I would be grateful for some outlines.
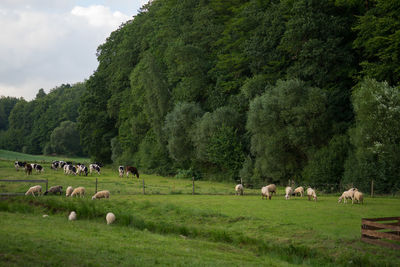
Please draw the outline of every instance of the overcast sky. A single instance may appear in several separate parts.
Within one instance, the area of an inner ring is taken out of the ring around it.
[[[33,100],[40,88],[44,89],[46,93],[51,89],[62,84],[81,82],[88,78],[97,67],[96,50],[99,45],[105,42],[106,38],[124,22],[132,18],[148,0],[102,0],[98,1],[90,0],[0,0],[0,96],[6,96],[23,97],[27,100]]]

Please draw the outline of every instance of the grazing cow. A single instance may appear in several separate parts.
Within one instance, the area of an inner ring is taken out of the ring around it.
[[[95,162],[92,164],[95,164],[99,166],[99,167],[103,167],[104,165],[100,162]]]
[[[51,165],[51,169],[58,170],[58,169],[60,165],[60,161],[53,161]]]
[[[17,172],[19,169],[20,168],[24,168],[26,164],[26,162],[15,161],[14,165],[16,169]]]
[[[27,175],[33,174],[32,173],[32,165],[30,164],[26,164],[25,167],[25,171]]]
[[[126,166],[125,170],[127,178],[128,176],[129,178],[129,173],[131,173],[134,177],[134,175],[138,176],[136,177],[139,178],[139,174],[137,168],[135,167],[130,166]]]
[[[88,169],[85,165],[81,164],[78,164],[80,165],[76,165],[78,166],[77,169],[78,174],[81,175],[83,173],[86,177],[88,174]]]
[[[67,165],[64,166],[64,170],[65,174],[72,174],[76,175],[77,171],[76,167],[71,164]]]
[[[44,169],[41,165],[37,164],[35,164],[34,169],[37,170],[35,171],[40,173],[44,171]]]
[[[89,169],[91,175],[95,170],[100,176],[100,170],[101,170],[99,165],[98,165],[94,163],[92,164],[90,164]]]
[[[119,172],[119,177],[123,177],[124,173],[124,166],[119,166],[119,170],[118,168]]]

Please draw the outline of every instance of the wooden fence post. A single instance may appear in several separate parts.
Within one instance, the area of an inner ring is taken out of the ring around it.
[[[195,180],[193,175],[192,180],[192,185],[193,183],[192,188],[192,195],[196,194],[195,193]]]
[[[371,180],[371,195],[372,199],[374,196],[374,182],[375,181]]]
[[[144,179],[142,179],[143,183],[143,193],[145,196],[145,184]]]
[[[97,193],[98,185],[98,180],[96,177],[96,184],[95,189],[95,193]]]

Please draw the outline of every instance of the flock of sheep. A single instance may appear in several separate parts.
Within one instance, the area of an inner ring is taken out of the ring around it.
[[[347,203],[347,199],[351,199],[353,205],[354,202],[363,204],[363,193],[356,188],[352,188],[342,193],[338,200],[339,204],[343,199],[343,203]],[[292,196],[296,196],[298,195],[302,197],[304,196],[304,187],[300,186],[294,189],[288,185],[285,189],[285,199],[288,200]],[[267,199],[271,200],[273,192],[276,196],[277,189],[275,184],[269,184],[269,185],[262,187],[261,190],[262,199]],[[308,187],[306,191],[307,197],[310,202],[311,198],[315,201],[317,201],[317,196],[315,190],[309,187]],[[235,195],[243,195],[244,191],[244,188],[242,184],[237,184],[235,187]]]
[[[72,186],[68,186],[66,190],[66,197],[72,197],[77,196],[84,197],[86,191],[84,187],[78,187],[74,189]],[[39,184],[34,186],[30,187],[26,193],[24,194],[27,195],[40,196],[42,193],[42,188]],[[103,190],[96,193],[92,196],[92,200],[104,198],[109,198],[110,194],[111,193],[107,190]],[[54,186],[44,193],[44,195],[46,195],[50,193],[53,194],[62,194],[62,186],[58,185],[60,186]],[[114,222],[116,217],[113,213],[107,213],[106,218],[107,224],[110,224]],[[67,218],[71,221],[76,220],[77,216],[76,212],[72,211]],[[48,217],[48,215],[44,215],[43,217]]]

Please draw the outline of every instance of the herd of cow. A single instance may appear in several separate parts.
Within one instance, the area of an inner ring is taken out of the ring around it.
[[[70,175],[70,174],[75,175],[83,175],[87,176],[89,172],[90,174],[96,172],[100,175],[102,164],[97,162],[89,165],[89,168],[83,164],[79,163],[73,166],[72,162],[60,161],[53,161],[51,165],[51,169],[56,170],[63,169],[65,174]],[[15,161],[14,165],[17,171],[21,168],[25,169],[26,174],[28,175],[32,174],[32,170],[35,170],[40,173],[44,171],[44,168],[40,165],[35,163],[29,164],[25,162]],[[122,177],[125,173],[128,178],[130,174],[139,178],[139,173],[136,167],[128,166],[119,166],[119,176]]]

